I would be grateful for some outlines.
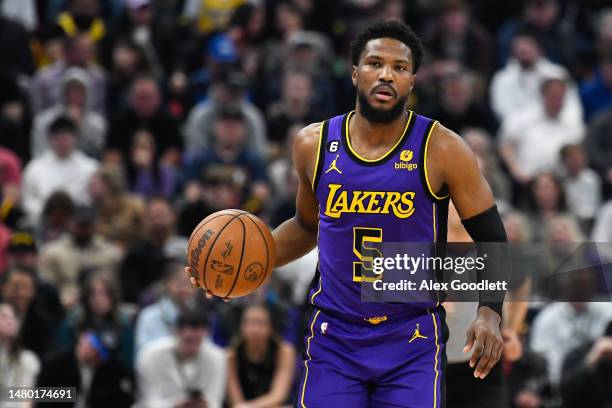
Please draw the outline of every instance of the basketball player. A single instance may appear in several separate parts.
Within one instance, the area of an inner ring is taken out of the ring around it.
[[[359,35],[352,48],[352,80],[358,95],[355,111],[304,128],[297,137],[294,147],[294,165],[299,175],[296,215],[274,230],[278,267],[301,257],[317,245],[319,252],[318,278],[309,295],[309,301],[314,307],[307,329],[305,359],[297,403],[299,407],[415,407],[444,407],[445,342],[448,336],[444,320],[444,308],[437,303],[378,303],[361,301],[361,270],[354,265],[360,262],[362,242],[432,242],[445,240],[448,202],[452,200],[468,232],[476,242],[506,241],[506,235],[490,189],[480,172],[471,150],[458,136],[437,122],[407,110],[406,106],[423,54],[421,42],[408,26],[398,22],[375,23]],[[472,350],[469,363],[477,378],[484,378],[498,361],[502,352],[502,338],[500,333],[501,303],[481,303],[467,333],[465,351]]]

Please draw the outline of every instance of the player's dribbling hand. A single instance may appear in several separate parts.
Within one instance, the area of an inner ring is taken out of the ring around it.
[[[207,299],[212,299],[215,295],[210,291],[201,286],[197,279],[191,274],[191,268],[189,267],[185,267],[185,272],[191,283],[192,287],[197,288],[201,288],[205,291],[205,295]],[[231,299],[228,298],[223,298],[224,301],[227,302]]]
[[[468,328],[467,333],[467,340],[463,352],[473,351],[469,361],[470,367],[475,368],[474,377],[484,379],[489,373],[496,363],[500,360],[503,350],[503,340],[500,331],[500,324],[501,318],[498,314],[488,307],[479,307],[477,315]]]

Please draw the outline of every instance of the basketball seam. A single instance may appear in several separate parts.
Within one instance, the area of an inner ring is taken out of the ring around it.
[[[240,277],[240,272],[243,259],[244,255],[244,251],[246,240],[246,228],[244,222],[239,217],[243,214],[238,214],[240,215],[236,216],[238,220],[241,224],[243,228],[243,236],[242,243],[241,256],[238,265],[234,281],[229,291],[224,297],[225,298],[229,297],[231,293],[235,288],[239,275]]]
[[[259,288],[264,281],[266,276],[268,275],[268,269],[270,262],[270,252],[268,248],[267,241],[263,233],[260,228],[255,221],[251,218],[250,214],[246,214],[246,218],[248,218],[256,227],[263,239],[266,249],[266,266],[265,271],[267,272],[263,274],[263,277],[254,290],[255,291]]]
[[[209,223],[213,220],[225,215],[232,216],[229,214],[220,214],[215,216],[210,219],[205,223],[196,228],[192,233],[188,242],[187,246],[188,250],[191,247],[192,237],[194,237],[197,233],[199,231]],[[203,285],[205,290],[209,290],[204,279]],[[188,263],[190,263],[190,259],[189,252],[191,251],[188,251],[187,256]],[[240,213],[238,216],[241,215]],[[191,268],[191,263],[190,266]]]
[[[234,220],[238,218],[242,214],[237,214],[239,215],[234,215],[230,221],[226,223],[216,235],[214,239],[211,244],[210,249],[208,252],[204,265],[204,285],[207,286],[205,282],[206,280],[206,272],[208,260],[216,242],[221,235],[224,229],[228,227]]]

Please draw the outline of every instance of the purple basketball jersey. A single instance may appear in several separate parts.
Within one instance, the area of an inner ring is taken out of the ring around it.
[[[437,302],[401,303],[361,302],[361,282],[369,282],[375,279],[375,275],[362,274],[362,257],[366,257],[363,247],[374,242],[444,242],[446,238],[446,224],[448,205],[448,195],[444,192],[432,192],[427,179],[425,157],[429,135],[437,122],[408,111],[408,119],[404,132],[396,144],[382,157],[377,160],[367,160],[361,157],[352,149],[347,125],[354,112],[332,118],[323,122],[313,186],[319,205],[319,226],[318,243],[319,253],[318,280],[310,292],[309,300],[313,305],[333,314],[356,320],[367,320],[373,323],[393,317],[407,316],[437,306]]]

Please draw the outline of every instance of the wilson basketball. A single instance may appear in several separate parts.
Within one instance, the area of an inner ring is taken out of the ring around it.
[[[189,240],[187,256],[192,275],[199,283],[201,287],[222,298],[232,298],[244,296],[254,291],[262,285],[270,275],[275,258],[275,246],[271,232],[262,220],[252,214],[240,210],[230,209],[213,213],[200,222],[192,233]]]

